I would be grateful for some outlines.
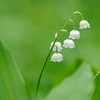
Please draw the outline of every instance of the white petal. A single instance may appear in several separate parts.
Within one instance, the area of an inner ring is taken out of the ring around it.
[[[52,48],[54,42],[51,42],[50,49]],[[56,51],[56,47],[54,45],[53,50],[54,51]]]
[[[62,49],[62,47],[60,42],[56,42],[55,44],[58,48],[58,51],[61,51]]]
[[[63,55],[59,53],[57,53],[57,62],[61,62],[63,59]]]
[[[84,20],[80,21],[80,29],[90,28],[90,25],[87,20]]]
[[[59,53],[62,49],[61,43],[60,42],[56,42],[54,48],[53,46],[53,51],[59,51]],[[50,46],[50,50],[52,46],[54,42],[52,42]]]
[[[63,59],[63,55],[60,53],[54,53],[51,57],[51,61],[56,62],[61,62]]]
[[[62,45],[66,48],[71,48],[71,49],[75,47],[74,41],[70,39],[66,39],[65,41],[64,39],[64,45]]]
[[[57,60],[57,56],[55,52],[51,57],[51,61],[56,62]]]
[[[70,36],[69,37],[73,39],[79,39],[80,37],[80,32],[77,30],[73,30],[70,32]]]

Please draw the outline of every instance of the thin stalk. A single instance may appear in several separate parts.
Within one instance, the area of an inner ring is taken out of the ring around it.
[[[54,42],[47,56],[42,68],[38,81],[36,92],[36,97],[37,99],[37,95],[40,83],[43,72],[48,60],[52,50],[54,46],[56,41],[57,41],[57,37],[54,41]]]
[[[93,80],[100,74],[100,70],[93,78]]]
[[[61,32],[60,30],[57,34],[57,36],[54,40],[53,44],[48,54],[44,63],[41,71],[39,77],[36,90],[36,98],[37,100],[37,96],[40,84],[43,73],[45,68],[50,55],[55,44],[58,38],[58,34],[59,36]],[[62,28],[61,29],[61,30],[65,28],[65,27],[69,21],[69,19],[75,14],[73,13],[66,21]]]
[[[92,100],[93,100],[93,99],[98,91],[100,86],[100,80],[96,80],[97,86],[96,86],[92,96],[91,99]],[[93,78],[93,80],[100,74],[100,70]]]
[[[75,25],[73,20],[71,19],[68,20],[71,22],[72,22],[73,28],[75,31]]]
[[[82,14],[83,13],[78,12],[80,11],[76,11],[72,14],[79,14],[82,18],[83,21],[84,19],[84,18]]]

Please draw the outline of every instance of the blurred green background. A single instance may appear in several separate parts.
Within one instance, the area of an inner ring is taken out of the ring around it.
[[[25,80],[29,99],[30,100],[34,97],[38,78],[44,61],[49,51],[49,47],[54,38],[54,34],[59,31],[62,26],[65,22],[68,17],[75,11],[80,11],[83,15],[89,22],[92,28],[84,30],[80,30],[81,34],[81,38],[80,39],[75,41],[76,45],[76,48],[72,50],[68,49],[65,49],[61,52],[64,56],[64,61],[60,63],[55,63],[48,61],[46,68],[44,72],[39,90],[39,97],[42,98],[47,95],[50,90],[61,82],[65,77],[70,75],[77,69],[77,65],[79,65],[84,61],[89,61],[94,65],[97,70],[100,70],[100,27],[100,22],[99,21],[100,15],[99,11],[100,7],[100,1],[98,0],[91,0],[93,1],[87,0],[8,0],[0,0],[0,38],[2,38],[6,43],[11,50],[12,52],[13,57],[15,61],[19,67]],[[75,20],[76,28],[78,29],[81,18],[78,14],[72,18]],[[67,38],[66,34],[62,34],[59,39],[60,42],[63,43],[63,40]],[[73,28],[69,25],[68,29],[69,31]]]

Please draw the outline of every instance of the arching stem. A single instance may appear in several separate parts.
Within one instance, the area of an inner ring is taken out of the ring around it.
[[[60,31],[55,35],[57,35],[54,40],[53,44],[46,58],[41,71],[39,77],[36,90],[36,96],[35,94],[36,98],[37,100],[37,96],[40,84],[43,73],[45,68],[50,55],[55,44],[57,40],[59,35],[60,35],[61,31]],[[75,13],[75,11],[66,21],[62,28],[60,29],[63,30],[68,23],[71,18]]]

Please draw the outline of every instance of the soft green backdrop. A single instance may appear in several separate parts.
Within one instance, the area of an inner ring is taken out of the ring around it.
[[[60,63],[54,63],[49,61],[47,64],[41,83],[39,91],[39,97],[41,98],[45,96],[51,89],[52,88],[59,84],[65,77],[71,74],[78,68],[77,65],[80,65],[82,61],[90,61],[95,67],[98,71],[100,68],[100,36],[100,21],[99,23],[100,13],[99,14],[100,5],[99,7],[100,1],[98,0],[91,0],[93,1],[87,0],[8,0],[0,0],[0,38],[2,38],[6,43],[8,45],[12,52],[13,57],[20,69],[25,80],[27,89],[28,96],[30,100],[34,98],[36,87],[37,82],[44,60],[46,57],[48,53],[50,44],[53,40],[54,39],[54,35],[62,26],[66,20],[73,12],[77,10],[80,11],[89,22],[91,25],[91,29],[81,30],[81,37],[80,39],[75,41],[76,45],[76,48],[72,50],[68,49],[63,49],[62,53],[64,56],[64,61]],[[78,29],[78,24],[81,19],[79,15],[76,15],[73,19],[75,20]],[[62,44],[64,39],[66,39],[66,35],[63,34],[58,40],[62,42]],[[68,30],[72,30],[70,26]]]

